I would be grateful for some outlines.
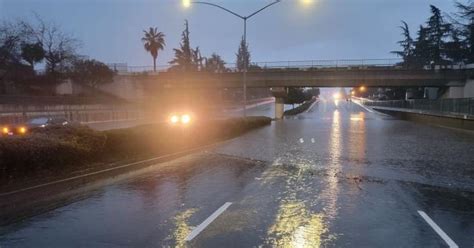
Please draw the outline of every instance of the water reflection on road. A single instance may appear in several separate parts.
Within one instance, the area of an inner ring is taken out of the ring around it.
[[[468,133],[411,123],[368,112],[354,103],[322,101],[306,113],[275,122],[270,126],[254,131],[212,149],[152,168],[68,200],[60,202],[61,206],[32,218],[0,228],[0,246],[11,247],[238,247],[440,247],[446,244],[417,214],[417,210],[425,211],[462,247],[472,247],[474,243],[474,169],[474,136]],[[226,202],[233,203],[190,242],[185,241],[186,236]],[[273,115],[273,106],[267,105],[260,108],[262,114]],[[257,107],[252,114],[259,114]]]

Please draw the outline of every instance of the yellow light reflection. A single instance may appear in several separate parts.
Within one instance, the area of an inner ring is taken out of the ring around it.
[[[273,247],[320,247],[322,243],[321,236],[328,231],[323,221],[323,214],[311,214],[305,207],[304,202],[292,201],[288,201],[281,205],[275,221],[269,230],[269,238],[268,243]]]
[[[189,219],[198,209],[194,208],[192,208],[184,211],[175,216],[174,220],[176,225],[176,228],[173,234],[174,238],[176,241],[175,247],[187,247],[185,239],[192,229],[187,223]]]
[[[365,151],[366,147],[366,140],[367,138],[365,128],[365,112],[360,112],[357,114],[351,114],[351,122],[349,123],[350,127],[349,138],[349,153],[351,160],[362,162],[366,159]]]
[[[337,110],[333,112],[333,115],[330,134],[329,141],[329,155],[330,153],[328,168],[331,174],[336,175],[341,169],[341,156],[343,149],[343,144],[341,130],[341,119],[340,112]],[[337,215],[337,197],[340,191],[338,183],[338,179],[335,175],[326,177],[327,183],[327,188],[324,194],[328,198],[327,203],[326,212],[328,217],[335,218]]]
[[[303,5],[309,5],[314,3],[314,0],[300,0],[300,3]]]

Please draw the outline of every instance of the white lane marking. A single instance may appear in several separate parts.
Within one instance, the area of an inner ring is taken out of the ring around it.
[[[314,102],[313,103],[306,111],[303,112],[308,113],[309,113],[309,111],[313,108],[315,104],[319,102],[319,100],[317,100]]]
[[[365,106],[359,102],[357,101],[352,101],[355,103],[366,110],[371,113],[373,113],[375,112],[371,109]]]
[[[311,138],[311,142],[314,143],[315,143],[315,139],[313,138]]]
[[[419,215],[426,221],[443,240],[447,243],[450,248],[458,248],[458,246],[442,229],[427,215],[424,211],[418,210]]]
[[[299,141],[300,143],[304,143],[304,139],[302,138],[300,138]]]
[[[195,228],[192,231],[185,239],[185,241],[190,241],[196,237],[198,235],[211,223],[229,207],[232,203],[233,202],[227,202],[218,209],[199,225]]]

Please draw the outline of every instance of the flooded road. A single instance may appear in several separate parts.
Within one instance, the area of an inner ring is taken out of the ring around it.
[[[128,177],[82,193],[64,202],[62,206],[21,221],[0,227],[0,247],[321,247],[462,247],[474,247],[474,135],[471,133],[402,121],[366,110],[355,103],[322,101],[305,113],[273,123],[269,126],[249,133],[208,150],[159,165],[140,174]],[[249,113],[253,115],[273,115],[272,104],[252,109]]]

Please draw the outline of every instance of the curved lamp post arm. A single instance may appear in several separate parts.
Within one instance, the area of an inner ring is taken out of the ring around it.
[[[281,0],[277,0],[273,2],[260,9],[246,17],[244,18],[248,19],[262,11],[269,7],[278,3],[282,1]]]
[[[223,7],[216,4],[206,2],[196,1],[191,2],[194,4],[201,4],[208,5],[219,8],[229,13],[242,19],[246,19],[246,17],[240,15],[228,9]]]

